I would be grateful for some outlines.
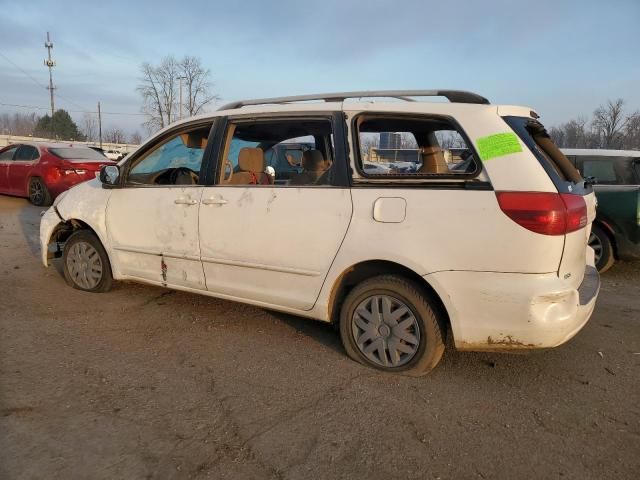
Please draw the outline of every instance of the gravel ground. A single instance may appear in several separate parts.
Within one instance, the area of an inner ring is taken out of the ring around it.
[[[591,321],[571,342],[554,350],[520,355],[461,353],[449,347],[441,364],[429,376],[417,379],[383,374],[356,364],[345,356],[336,333],[329,326],[240,304],[152,287],[120,283],[109,294],[86,294],[65,286],[58,263],[45,270],[38,259],[38,209],[21,199],[0,198],[0,479],[216,478],[225,479],[530,478],[620,479],[640,477],[640,264],[619,263],[605,275],[599,301]]]

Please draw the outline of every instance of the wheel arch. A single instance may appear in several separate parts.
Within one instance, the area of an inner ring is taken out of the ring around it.
[[[345,298],[351,289],[364,280],[380,275],[398,275],[413,281],[433,303],[444,323],[443,327],[450,331],[451,327],[449,314],[445,305],[433,286],[422,276],[402,264],[387,260],[366,260],[355,264],[345,269],[336,279],[331,290],[328,305],[328,317],[330,322],[337,325],[339,321],[339,313]]]
[[[112,270],[113,270],[113,261],[111,253],[107,246],[107,245],[97,229],[93,227],[86,221],[75,218],[71,218],[66,220],[62,219],[53,229],[49,238],[47,245],[54,243],[65,243],[71,235],[77,231],[86,230],[94,234],[100,242],[106,253]]]

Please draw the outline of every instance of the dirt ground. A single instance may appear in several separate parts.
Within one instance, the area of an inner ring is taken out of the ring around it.
[[[620,263],[605,275],[597,309],[588,326],[569,343],[554,350],[523,355],[460,353],[450,348],[433,374],[419,379],[382,374],[347,359],[335,331],[327,325],[225,301],[134,284],[119,284],[109,294],[87,294],[66,287],[57,265],[46,269],[40,265],[38,240],[39,210],[21,199],[0,198],[0,479],[212,478],[216,479],[539,478],[611,479],[640,478],[640,265]]]

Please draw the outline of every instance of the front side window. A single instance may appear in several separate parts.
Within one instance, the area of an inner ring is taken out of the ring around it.
[[[392,176],[425,177],[442,175],[451,176],[475,174],[479,169],[474,153],[461,133],[449,120],[438,118],[415,118],[376,116],[360,116],[356,121],[359,150],[359,169],[361,174],[366,177]]]
[[[126,183],[133,185],[198,185],[203,156],[210,130],[210,126],[190,130],[175,134],[149,150],[140,157],[136,158],[129,170]]]
[[[17,146],[8,149],[0,153],[0,161],[5,161],[12,160],[15,153],[18,148]]]
[[[277,185],[306,186],[330,184],[334,155],[331,141],[332,131],[331,122],[327,120],[299,119],[285,119],[254,122],[240,122],[229,125],[220,176],[220,184],[239,185]]]

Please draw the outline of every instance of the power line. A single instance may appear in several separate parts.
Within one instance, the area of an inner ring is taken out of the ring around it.
[[[41,110],[49,110],[49,107],[45,107],[29,105],[14,104],[6,103],[0,103],[0,106],[4,106],[11,107],[32,109]],[[106,112],[102,111],[101,113],[104,115],[114,115],[137,116],[147,116],[147,114],[141,113],[114,112]],[[67,112],[72,113],[82,113],[97,114],[97,111],[83,110],[67,110]]]
[[[3,53],[0,50],[0,56],[26,76],[38,86],[44,89],[50,88],[41,83],[31,75],[20,67]],[[71,113],[86,113],[97,114],[97,112],[88,110],[84,107],[73,101],[55,92],[55,97],[64,101],[80,109],[81,110],[67,110]],[[50,109],[36,106],[32,106],[12,104],[0,103],[0,105],[22,108],[29,108],[41,110],[48,110]],[[118,115],[141,116],[146,116],[146,114],[140,113],[109,112],[108,112],[102,112],[102,114],[109,115]]]
[[[0,51],[0,56],[1,56],[8,62],[29,78],[40,87],[44,89],[48,89],[46,85],[42,84],[27,72],[20,67],[12,61],[4,54]]]

